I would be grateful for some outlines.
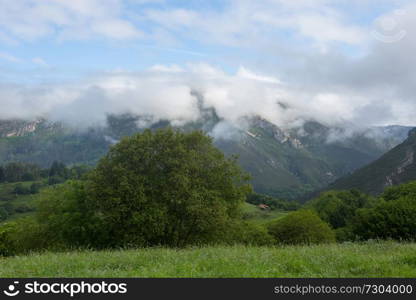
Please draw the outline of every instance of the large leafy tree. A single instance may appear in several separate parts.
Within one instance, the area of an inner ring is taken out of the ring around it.
[[[354,215],[357,209],[373,205],[375,199],[356,190],[350,190],[348,191],[329,191],[322,194],[318,197],[310,201],[307,206],[315,211],[321,219],[330,224],[332,228],[336,229],[346,226]]]
[[[227,158],[213,146],[211,138],[199,131],[186,133],[170,129],[163,129],[156,131],[146,130],[142,133],[122,139],[120,143],[112,147],[107,155],[101,159],[96,168],[89,177],[88,192],[88,200],[111,238],[107,243],[112,246],[125,245],[154,245],[183,246],[187,244],[211,242],[223,234],[229,223],[240,216],[240,206],[251,189],[247,183],[248,177],[237,165],[235,158]]]

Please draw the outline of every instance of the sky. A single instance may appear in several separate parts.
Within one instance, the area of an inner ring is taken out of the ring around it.
[[[205,107],[214,107],[225,122],[237,124],[242,117],[258,115],[280,126],[296,126],[308,120],[315,120],[329,125],[350,124],[361,126],[387,125],[391,124],[416,125],[416,58],[416,4],[409,0],[217,0],[0,0],[0,119],[32,119],[41,117],[83,126],[103,124],[108,113],[130,113],[153,116],[155,120],[168,119],[179,123],[197,119],[199,112],[195,92],[203,96]]]

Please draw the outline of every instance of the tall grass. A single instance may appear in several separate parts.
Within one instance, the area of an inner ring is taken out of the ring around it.
[[[233,246],[229,247],[220,246],[180,249],[153,248],[132,250],[100,251],[79,251],[59,253],[44,253],[6,258],[0,258],[0,277],[215,277],[369,277],[416,277],[416,243],[408,244],[392,242],[370,242],[361,244],[355,243],[307,246],[267,247]]]

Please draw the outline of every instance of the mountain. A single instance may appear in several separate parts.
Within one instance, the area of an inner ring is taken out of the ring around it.
[[[385,154],[377,160],[347,176],[338,180],[329,186],[329,189],[350,189],[354,188],[373,195],[380,194],[387,187],[404,183],[409,181],[416,180],[416,163],[415,159],[416,147],[416,128],[409,131],[408,138],[402,143]]]
[[[198,129],[203,130],[215,137],[215,144],[227,155],[237,154],[241,166],[252,175],[252,183],[257,192],[288,199],[295,199],[307,193],[324,187],[339,178],[373,161],[404,140],[409,128],[398,126],[372,128],[365,130],[349,132],[345,129],[328,127],[317,122],[308,122],[295,128],[281,128],[259,117],[245,118],[242,126],[236,127],[219,118],[213,108],[204,108],[200,106],[201,116],[199,120],[182,124],[178,127],[185,131]],[[30,122],[13,120],[0,121],[0,164],[15,161],[33,162],[45,167],[57,160],[69,165],[80,163],[93,165],[108,151],[109,147],[124,136],[131,135],[148,127],[155,129],[171,125],[168,121],[161,120],[156,121],[149,117],[126,115],[108,115],[107,126],[79,130],[57,123],[42,119]]]

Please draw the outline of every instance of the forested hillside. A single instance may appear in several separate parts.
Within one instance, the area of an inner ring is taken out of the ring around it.
[[[329,189],[346,189],[355,188],[361,191],[375,195],[380,193],[387,187],[404,183],[414,180],[416,180],[416,164],[415,160],[416,146],[416,129],[414,129],[409,132],[409,136],[404,142],[393,149],[374,162],[358,170],[351,175],[340,179],[330,186]]]
[[[226,124],[216,114],[214,109],[201,109],[201,119],[196,122],[190,122],[179,127],[183,131],[202,130],[215,137],[215,145],[228,155],[239,155],[238,163],[252,175],[252,183],[256,191],[286,199],[297,199],[305,194],[324,187],[335,180],[371,162],[396,145],[404,140],[409,128],[401,126],[369,129],[347,134],[343,128],[331,128],[315,122],[308,122],[298,128],[282,129],[259,117],[246,119],[247,130],[234,128]],[[94,165],[108,150],[110,146],[122,138],[144,130],[144,126],[156,129],[172,125],[167,121],[150,122],[147,118],[128,115],[108,115],[106,126],[78,129],[45,120],[29,121],[0,121],[0,163],[20,161],[34,163],[44,167],[49,167],[53,161],[59,161],[68,165],[77,164]]]

